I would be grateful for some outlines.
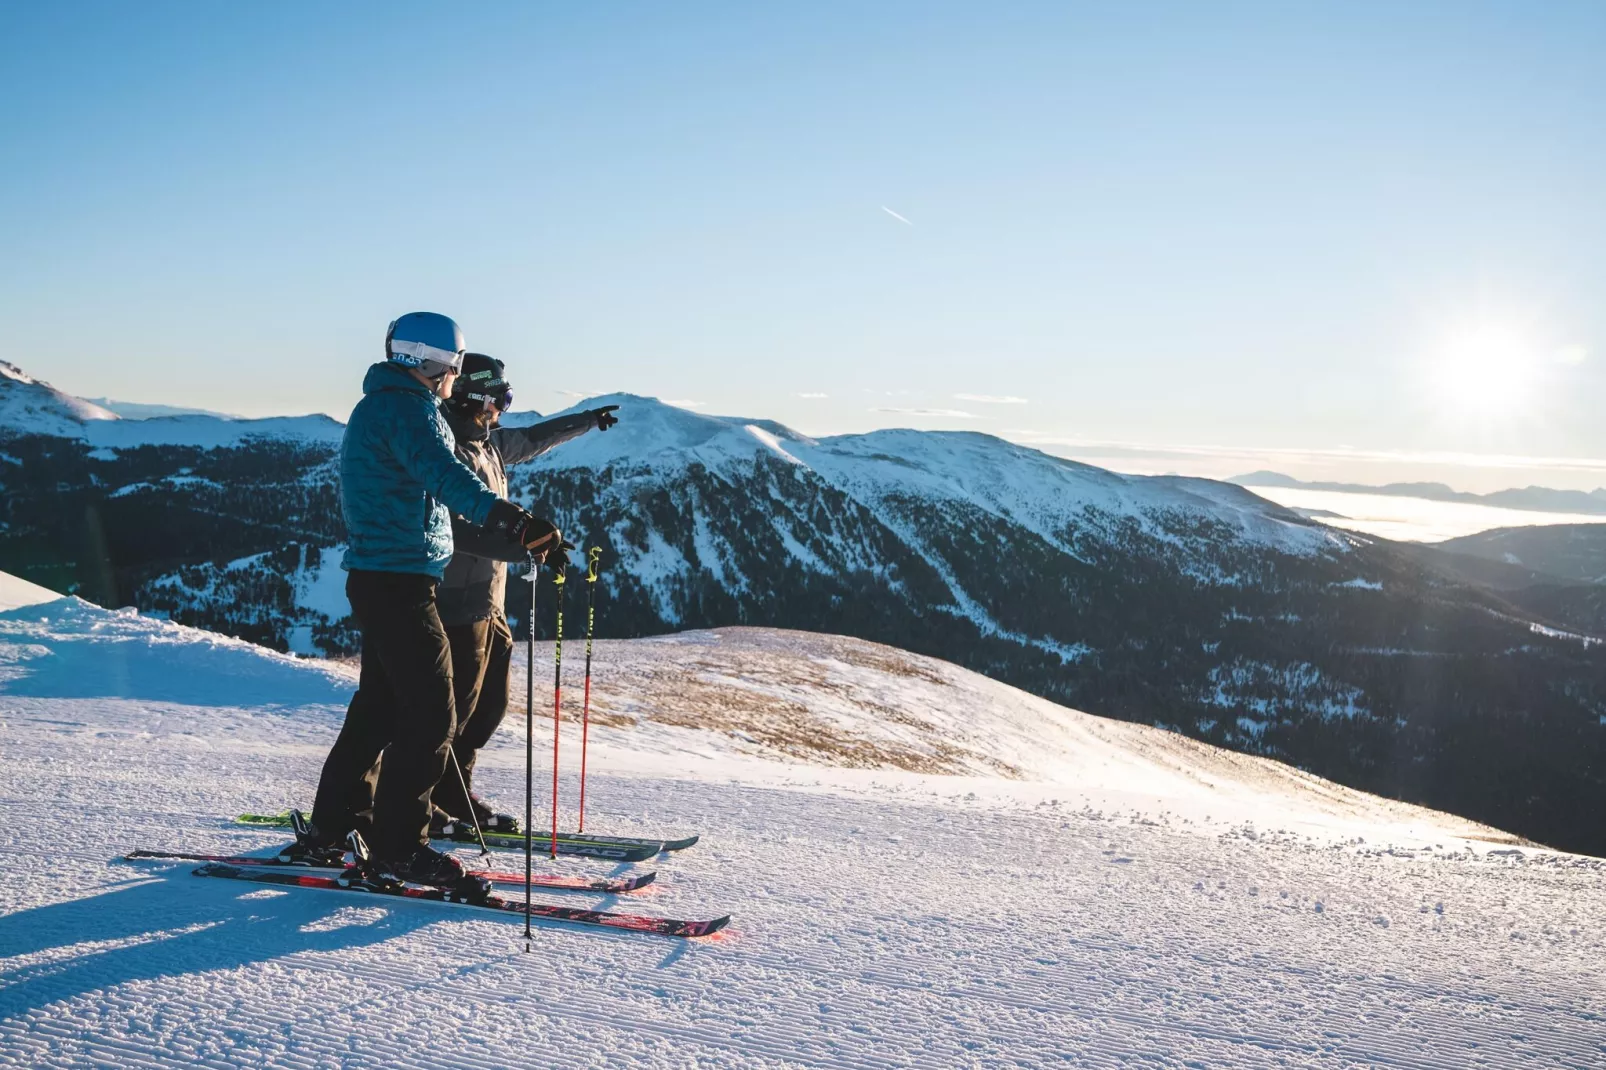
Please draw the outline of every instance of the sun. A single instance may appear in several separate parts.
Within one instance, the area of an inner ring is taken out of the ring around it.
[[[1433,389],[1447,406],[1469,416],[1492,417],[1514,413],[1528,404],[1536,390],[1541,369],[1540,344],[1529,333],[1509,324],[1481,320],[1456,329],[1446,336],[1433,366]]]

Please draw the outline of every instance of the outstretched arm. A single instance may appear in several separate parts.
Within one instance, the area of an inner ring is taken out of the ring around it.
[[[506,464],[517,464],[539,456],[594,429],[605,430],[618,420],[612,414],[617,405],[571,414],[542,422],[526,428],[495,428],[490,433]]]

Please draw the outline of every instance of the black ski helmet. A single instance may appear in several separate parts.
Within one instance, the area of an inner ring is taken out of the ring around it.
[[[448,404],[457,412],[466,416],[477,414],[487,404],[494,405],[504,413],[511,408],[513,399],[511,387],[504,375],[504,363],[482,353],[466,353]]]

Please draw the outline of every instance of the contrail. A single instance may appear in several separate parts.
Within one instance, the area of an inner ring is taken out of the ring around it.
[[[882,210],[900,222],[909,226],[913,226],[912,222],[903,216],[889,208],[883,205]]]

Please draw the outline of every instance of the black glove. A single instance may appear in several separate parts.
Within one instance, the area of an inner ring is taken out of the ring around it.
[[[489,530],[507,535],[510,541],[516,541],[514,532],[521,530],[526,522],[530,519],[530,515],[513,503],[504,499],[498,499],[488,512],[484,526]]]
[[[568,552],[575,549],[574,544],[562,541],[560,536],[560,540],[557,545],[546,552],[544,559],[545,565],[554,572],[562,575],[569,567],[569,559]]]
[[[538,557],[555,544],[562,542],[560,530],[549,521],[535,517],[507,500],[498,500],[487,515],[486,527],[506,533],[509,541],[519,544]]]
[[[618,409],[619,405],[609,405],[594,410],[590,410],[589,415],[593,416],[598,430],[605,431],[619,422],[618,418],[612,414]]]

